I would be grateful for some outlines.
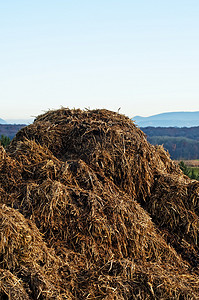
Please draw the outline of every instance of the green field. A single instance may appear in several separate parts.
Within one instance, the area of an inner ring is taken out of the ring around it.
[[[191,174],[195,174],[196,178],[199,179],[199,167],[189,167],[188,169],[190,170]]]
[[[187,172],[184,173],[187,175],[192,179],[194,179],[199,180],[199,167],[187,167]]]
[[[192,180],[193,179],[199,180],[199,161],[197,160],[185,160],[183,161],[177,161],[185,175],[189,176]]]

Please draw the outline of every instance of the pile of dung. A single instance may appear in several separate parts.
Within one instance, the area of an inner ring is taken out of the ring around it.
[[[37,117],[34,123],[20,130],[7,150],[0,148],[0,225],[1,230],[0,241],[0,298],[5,299],[107,299],[199,299],[199,284],[198,217],[199,183],[188,179],[162,148],[150,145],[141,130],[127,117],[107,110],[71,110],[63,108]]]

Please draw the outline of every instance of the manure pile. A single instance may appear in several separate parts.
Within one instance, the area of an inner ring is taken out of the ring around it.
[[[11,299],[58,299],[91,299],[121,300],[134,299],[199,299],[199,252],[198,245],[199,223],[199,182],[188,179],[162,148],[150,145],[142,131],[127,117],[107,110],[71,110],[63,108],[55,111],[50,111],[36,118],[34,123],[20,130],[7,149],[0,148],[0,300]]]

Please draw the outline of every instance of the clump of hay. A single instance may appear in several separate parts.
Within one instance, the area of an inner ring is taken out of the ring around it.
[[[2,206],[8,216],[15,220],[10,235],[17,237],[12,250],[10,238],[4,249],[1,269],[5,272],[11,272],[10,281],[20,278],[19,295],[23,290],[32,300],[40,296],[39,291],[43,292],[41,299],[102,299],[195,299],[199,298],[198,261],[198,194],[199,184],[186,178],[179,168],[169,157],[162,147],[154,147],[148,143],[144,134],[127,117],[105,110],[86,111],[63,109],[52,111],[36,118],[35,122],[19,132],[8,148],[7,153],[1,152],[0,163],[4,176],[0,176],[0,189],[5,196],[0,198],[2,203],[12,207]],[[31,236],[31,242],[22,245],[27,236]],[[11,168],[7,173],[5,166],[10,164]],[[30,277],[34,279],[34,284],[30,285]],[[5,226],[0,229],[5,236]]]
[[[25,300],[29,300],[30,298],[25,289],[23,285],[23,284],[22,280],[21,280],[15,276],[9,271],[8,270],[0,269],[0,299],[8,299]]]
[[[0,204],[2,201],[2,203],[6,202],[10,204],[11,205],[12,198],[17,198],[19,193],[20,193],[20,184],[22,180],[22,169],[20,164],[14,159],[13,159],[8,155],[7,154],[5,150],[1,145],[0,148]],[[9,191],[9,193],[6,192]]]
[[[66,297],[62,297],[60,292],[58,271],[61,266],[61,262],[53,256],[53,251],[46,247],[41,235],[35,225],[31,221],[27,220],[16,210],[1,204],[0,209],[0,251],[1,255],[0,264],[0,282],[1,292],[13,299],[38,299],[66,299]],[[16,284],[16,290],[13,288]]]

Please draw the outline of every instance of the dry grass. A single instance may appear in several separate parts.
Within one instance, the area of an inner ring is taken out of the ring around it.
[[[34,123],[22,129],[17,135],[6,152],[1,147],[0,158],[0,174],[1,229],[1,258],[0,262],[1,274],[1,293],[12,298],[9,293],[17,280],[15,297],[27,299],[143,299],[199,299],[198,278],[198,215],[199,183],[188,179],[162,148],[150,145],[141,131],[127,117],[105,110],[86,111],[63,109],[51,111],[37,118]]]

